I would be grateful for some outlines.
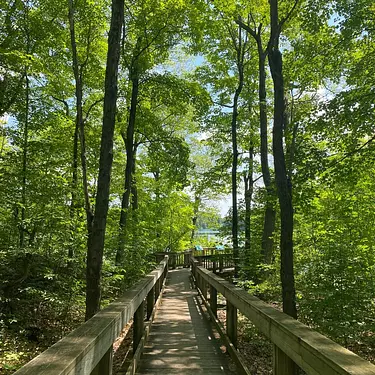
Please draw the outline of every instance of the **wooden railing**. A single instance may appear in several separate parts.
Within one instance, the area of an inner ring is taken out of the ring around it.
[[[212,319],[217,326],[227,345],[229,351],[240,366],[240,372],[244,374],[250,374],[236,350],[237,342],[237,311],[239,311],[250,320],[274,345],[273,368],[273,375],[295,375],[295,363],[307,374],[316,375],[375,375],[375,366],[348,350],[285,314],[279,311],[255,297],[250,295],[244,290],[238,287],[200,266],[197,259],[192,258],[192,274],[198,289]],[[217,317],[217,293],[221,293],[226,300],[226,328],[225,332]],[[209,304],[207,297],[209,288]]]
[[[199,256],[211,255],[224,254],[231,254],[233,253],[233,249],[227,247],[222,250],[217,250],[217,248],[213,247],[205,247],[207,248],[203,248],[203,250],[197,250],[193,249],[189,250],[192,251],[192,254],[194,257]]]
[[[154,254],[155,256],[156,262],[160,262],[167,254],[169,258],[169,268],[184,267],[190,267],[191,257],[193,256],[201,262],[207,268],[215,270],[215,272],[217,268],[221,272],[224,268],[234,267],[232,249],[227,248],[224,250],[218,250],[215,248],[203,248],[203,250],[199,250],[191,249],[186,251],[180,252],[158,252]]]
[[[165,257],[154,271],[150,273],[125,293],[123,297],[112,303],[68,335],[28,363],[14,374],[19,375],[107,375],[112,374],[112,358],[113,352],[112,345],[128,322],[133,318],[133,353],[138,352],[144,331],[145,301],[147,305],[147,319],[151,318],[155,304],[158,298],[168,271],[168,257]],[[134,374],[134,366],[130,372]]]
[[[211,255],[195,255],[194,257],[198,262],[199,266],[203,266],[205,268],[209,270],[211,270],[215,273],[217,272],[221,272],[225,269],[232,268],[234,268],[234,265],[233,254],[227,253],[228,254],[222,253],[217,253],[219,254]]]
[[[191,257],[192,253],[189,249],[189,251],[179,252],[159,252],[154,254],[155,256],[156,262],[160,262],[165,256],[168,256],[169,260],[168,264],[169,268],[173,268],[174,269],[177,267],[189,267],[191,262]]]

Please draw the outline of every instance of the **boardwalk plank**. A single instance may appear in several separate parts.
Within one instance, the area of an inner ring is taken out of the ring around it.
[[[189,272],[186,268],[170,271],[161,306],[158,310],[149,338],[142,355],[137,374],[141,375],[162,374],[198,375],[203,374],[211,375],[236,374],[231,363],[228,356],[221,349],[222,342],[216,337],[209,324],[202,314],[197,298],[197,292],[191,288],[189,280]]]

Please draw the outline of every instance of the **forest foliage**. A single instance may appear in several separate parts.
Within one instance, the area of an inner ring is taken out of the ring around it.
[[[119,45],[118,87],[115,116],[110,190],[102,261],[98,279],[100,304],[107,304],[154,266],[155,251],[183,251],[196,243],[194,234],[199,226],[222,227],[223,235],[231,239],[238,268],[235,281],[267,301],[284,302],[284,310],[293,316],[295,307],[300,320],[374,361],[375,277],[375,152],[374,148],[375,86],[375,8],[372,1],[270,0],[242,1],[168,0],[116,1],[125,5]],[[84,320],[88,251],[97,202],[109,33],[112,3],[108,0],[0,0],[0,372],[10,373]],[[225,220],[221,220],[216,202],[231,193],[232,203]]]

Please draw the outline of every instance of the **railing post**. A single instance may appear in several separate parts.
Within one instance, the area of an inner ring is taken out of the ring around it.
[[[154,293],[155,297],[155,302],[157,301],[160,294],[160,290],[161,278],[159,278],[156,282],[154,287],[155,289]]]
[[[219,272],[222,272],[223,270],[223,254],[219,254]]]
[[[213,260],[213,273],[216,273],[217,271],[217,264],[216,260],[217,259]]]
[[[142,301],[142,302],[134,314],[133,321],[134,319],[133,328],[133,353],[135,353],[140,342],[143,334],[144,328],[144,301]]]
[[[171,254],[172,262],[172,268],[175,269],[176,269],[177,258],[177,254],[175,253],[173,254]]]
[[[295,363],[280,349],[275,345],[273,345],[273,375],[296,375],[297,373],[297,367]]]
[[[237,347],[237,310],[227,299],[226,304],[226,328],[227,334],[229,338],[235,347]]]
[[[207,301],[207,283],[206,281],[202,276],[201,281],[201,288],[202,294]]]
[[[167,261],[164,269],[163,274],[164,279],[166,279],[168,274],[168,263]]]
[[[92,371],[90,375],[112,375],[113,361],[113,349],[112,344],[111,346],[96,366]]]
[[[210,287],[210,306],[213,313],[217,318],[217,292],[216,288],[214,288],[211,284]]]
[[[155,301],[155,291],[154,287],[152,287],[147,296],[147,320],[151,320],[150,319],[152,315],[153,310]]]

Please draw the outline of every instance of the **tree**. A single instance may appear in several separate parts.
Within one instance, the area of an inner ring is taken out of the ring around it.
[[[107,214],[108,212],[110,180],[113,157],[113,140],[115,124],[115,116],[117,96],[118,69],[120,53],[121,30],[124,17],[124,4],[123,0],[112,0],[112,7],[111,24],[108,39],[108,49],[106,70],[105,87],[103,114],[103,128],[102,132],[100,156],[95,211],[92,223],[92,235],[88,244],[87,263],[86,309],[86,319],[90,318],[100,309],[100,297],[101,295],[100,284]]]
[[[275,177],[277,188],[280,207],[281,223],[280,251],[281,253],[281,278],[283,298],[283,311],[292,317],[297,318],[293,262],[293,215],[292,192],[291,184],[288,180],[283,143],[283,130],[285,127],[285,102],[284,83],[282,67],[282,55],[279,48],[279,40],[282,26],[286,22],[297,3],[283,20],[279,21],[278,0],[270,0],[270,7],[271,31],[268,56],[270,69],[274,85],[273,153],[274,157],[275,171]]]
[[[268,136],[267,94],[266,85],[266,61],[268,53],[268,46],[264,47],[262,36],[266,31],[262,20],[257,24],[255,20],[256,16],[250,10],[248,23],[244,23],[240,17],[236,22],[253,37],[256,43],[258,56],[258,72],[259,76],[258,81],[259,111],[260,138],[261,142],[260,152],[263,181],[266,188],[267,196],[263,230],[262,245],[262,253],[265,264],[271,263],[274,243],[273,238],[273,234],[275,227],[276,211],[274,205],[274,198],[275,194],[274,187],[274,183],[271,176],[268,158],[269,157],[268,148],[269,141]],[[265,15],[260,13],[260,18],[264,21]],[[250,25],[250,22],[254,24],[253,29]]]
[[[137,109],[139,102],[140,87],[148,72],[158,64],[162,63],[168,56],[170,50],[180,39],[184,32],[183,25],[186,9],[185,5],[169,1],[163,5],[153,1],[147,1],[142,3],[127,5],[128,14],[127,27],[127,33],[123,39],[123,63],[128,72],[130,85],[128,104],[129,109],[127,125],[123,132],[126,154],[126,160],[124,182],[124,190],[122,195],[121,210],[119,222],[119,242],[116,257],[117,264],[122,264],[126,235],[126,226],[132,187],[133,175],[132,171],[136,162],[135,154],[136,150],[134,143],[136,129]]]

